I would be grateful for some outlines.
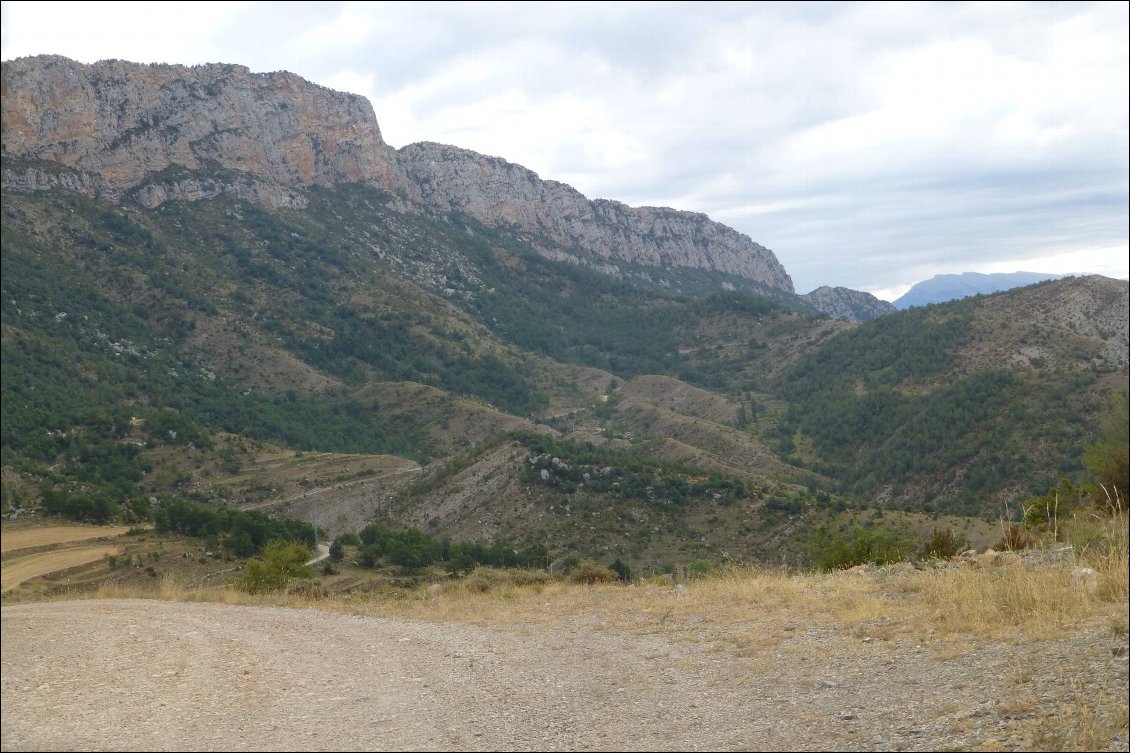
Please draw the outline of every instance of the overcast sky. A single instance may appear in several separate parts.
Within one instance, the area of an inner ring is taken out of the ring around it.
[[[520,163],[546,178],[568,182],[589,197],[704,212],[774,250],[802,293],[824,284],[867,290],[891,301],[916,281],[941,273],[1030,271],[1128,276],[1130,3],[953,4],[609,3],[60,3],[3,2],[2,58],[53,52],[87,63],[106,58],[174,63],[232,62],[260,71],[288,70],[324,85],[370,98],[386,141],[397,147],[424,140],[453,144]]]

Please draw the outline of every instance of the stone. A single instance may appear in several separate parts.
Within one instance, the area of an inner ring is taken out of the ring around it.
[[[834,318],[846,321],[864,322],[895,311],[893,304],[879,299],[872,294],[841,287],[822,286],[801,297],[814,308]]]
[[[150,208],[169,198],[206,198],[221,188],[213,181],[179,183],[177,174],[217,166],[253,178],[240,189],[250,199],[259,191],[264,203],[272,204],[272,197],[294,196],[285,189],[363,181],[391,191],[407,183],[398,173],[394,151],[384,143],[371,105],[364,97],[323,88],[286,71],[256,75],[243,65],[145,65],[110,59],[87,65],[59,56],[35,56],[5,62],[3,69],[3,126],[5,157],[4,185],[18,181],[37,190],[59,185],[103,200],[118,201],[153,174],[167,171],[168,178],[146,190],[138,200]],[[44,158],[75,171],[69,177],[51,176],[52,171],[8,167],[9,157]]]
[[[1098,581],[1098,574],[1093,568],[1083,566],[1074,568],[1071,574],[1073,590],[1080,591],[1089,593],[1093,593],[1097,587]]]
[[[984,552],[978,555],[974,558],[976,563],[984,567],[996,564],[1001,555],[1002,554],[991,548],[987,548]]]
[[[1027,563],[1058,564],[1069,563],[1075,561],[1074,547],[1069,543],[1023,550],[1017,554]]]
[[[531,235],[538,250],[550,258],[584,264],[613,274],[624,274],[618,263],[660,268],[683,267],[716,271],[759,282],[773,288],[793,292],[792,281],[772,252],[744,235],[699,213],[652,207],[630,207],[614,200],[590,200],[567,184],[540,178],[535,172],[502,159],[443,144],[427,142],[404,146],[395,157],[414,186],[419,188],[421,202],[445,213],[461,212],[491,227],[517,228]]]

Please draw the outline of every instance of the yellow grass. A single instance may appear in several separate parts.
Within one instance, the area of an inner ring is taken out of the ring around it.
[[[460,622],[522,630],[548,625],[665,636],[669,640],[701,642],[705,651],[725,647],[757,665],[768,649],[790,651],[783,643],[798,630],[827,629],[881,645],[883,641],[905,639],[927,646],[938,660],[956,659],[986,642],[1051,640],[1097,624],[1108,626],[1113,641],[1123,641],[1127,632],[1127,554],[1124,539],[1108,532],[1107,543],[1084,552],[1083,563],[1097,570],[1094,588],[1077,587],[1071,575],[1078,563],[1025,565],[1022,561],[983,568],[957,565],[906,572],[813,574],[749,567],[729,567],[677,587],[671,580],[655,579],[634,584],[581,585],[530,572],[479,570],[470,577],[452,581],[437,575],[444,592],[430,595],[425,587],[330,595],[315,581],[293,584],[287,591],[264,595],[248,595],[229,585],[209,586],[167,575],[142,588],[105,585],[94,594],[98,598],[149,598],[261,606],[281,606],[442,622]],[[1127,704],[1086,686],[1073,667],[1062,668],[1072,690],[1067,702],[1047,709],[1032,692],[1033,673],[1020,664],[1005,680],[1013,692],[998,699],[998,713],[1011,715],[1009,736],[1036,750],[1100,750],[1127,727]],[[997,741],[984,739],[976,747],[993,750]]]
[[[444,593],[429,597],[424,586],[410,590],[390,588],[367,593],[328,594],[316,583],[295,583],[285,592],[250,596],[231,586],[207,586],[166,575],[150,587],[104,585],[95,594],[96,599],[137,597],[308,608],[435,621],[458,621],[484,625],[567,623],[580,615],[643,632],[659,630],[728,641],[740,647],[780,640],[786,627],[831,627],[878,641],[908,634],[947,640],[953,644],[937,650],[958,657],[973,639],[1008,640],[1058,637],[1097,619],[1125,627],[1127,574],[1126,558],[1113,555],[1089,561],[1099,574],[1095,589],[1076,588],[1070,575],[1074,565],[1029,565],[1014,563],[982,569],[955,566],[897,574],[810,574],[734,566],[676,588],[672,582],[658,579],[627,585],[614,584],[584,585],[553,580],[542,574],[481,570],[466,579],[444,582]]]

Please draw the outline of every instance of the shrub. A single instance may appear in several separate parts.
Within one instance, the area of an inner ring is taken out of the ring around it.
[[[618,579],[618,574],[611,569],[586,559],[581,561],[571,570],[569,577],[571,581],[590,585],[600,583],[611,582]]]
[[[1130,435],[1127,430],[1130,425],[1130,402],[1124,394],[1103,423],[1098,438],[1084,449],[1082,460],[1085,467],[1101,480],[1104,485],[1114,487],[1124,501],[1127,497],[1130,480]]]
[[[862,527],[856,526],[850,536],[834,535],[829,538],[827,530],[822,526],[814,533],[813,542],[814,558],[818,567],[825,570],[843,569],[863,564],[872,563],[883,565],[906,560],[913,549],[913,540],[885,526]]]
[[[1000,540],[992,548],[1003,551],[1018,551],[1038,546],[1040,539],[1039,534],[1028,528],[1013,524],[1004,531]]]
[[[310,551],[303,543],[272,541],[264,548],[262,560],[251,560],[247,565],[243,576],[239,582],[239,588],[250,593],[263,593],[284,588],[291,578],[310,578],[310,570],[305,564],[310,557]]]
[[[963,535],[956,533],[951,527],[943,530],[934,528],[929,539],[923,542],[920,552],[920,559],[949,559],[966,549],[966,541]]]
[[[686,570],[688,577],[694,578],[708,575],[714,571],[715,567],[713,563],[709,560],[704,558],[699,558],[690,563]]]
[[[542,586],[553,578],[543,570],[508,569],[504,570],[482,566],[478,566],[470,574],[463,578],[461,582],[464,588],[471,593],[482,594],[505,587],[518,586]]]
[[[611,564],[611,569],[616,573],[620,580],[627,582],[631,582],[632,578],[632,572],[630,567],[619,558],[618,558]]]

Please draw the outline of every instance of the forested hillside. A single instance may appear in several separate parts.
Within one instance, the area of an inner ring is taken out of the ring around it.
[[[1072,279],[891,314],[866,295],[836,287],[802,298],[770,249],[700,214],[595,201],[506,161],[436,144],[393,149],[383,142],[369,103],[283,74],[254,75],[240,66],[141,66],[114,60],[88,67],[59,57],[6,63],[2,220],[2,491],[7,512],[40,506],[81,519],[144,521],[181,502],[313,519],[320,500],[331,533],[380,524],[421,526],[431,536],[545,547],[552,557],[620,554],[633,562],[684,558],[801,560],[806,536],[819,525],[845,526],[861,511],[910,510],[920,518],[953,512],[995,520],[1064,477],[1086,480],[1080,454],[1127,387],[1128,285],[1099,277]],[[865,324],[830,319],[813,308],[818,297],[828,311],[871,311]],[[56,95],[67,80],[77,87],[67,99]]]

